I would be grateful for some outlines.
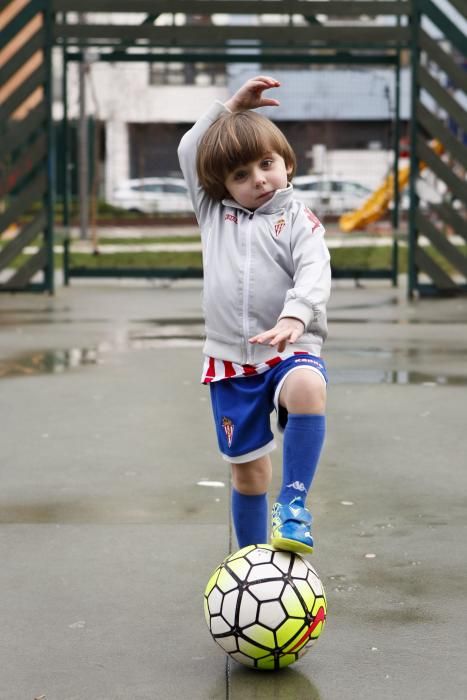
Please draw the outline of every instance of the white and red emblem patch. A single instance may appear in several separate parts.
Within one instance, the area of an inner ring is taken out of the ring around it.
[[[278,237],[285,227],[286,226],[286,222],[284,218],[280,218],[274,225],[274,228],[276,237]]]
[[[305,213],[307,217],[312,224],[312,233],[314,233],[315,229],[319,228],[321,225],[321,223],[314,213],[312,211],[305,207]]]
[[[230,418],[224,417],[222,419],[222,426],[226,435],[227,440],[229,448],[230,448],[233,440],[234,429],[234,425],[232,420]]]
[[[224,219],[226,221],[231,221],[236,224],[238,224],[238,219],[235,215],[230,213],[226,213]]]

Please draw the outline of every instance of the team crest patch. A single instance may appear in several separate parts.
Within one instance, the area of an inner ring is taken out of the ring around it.
[[[230,213],[226,213],[224,219],[226,221],[231,221],[236,224],[238,223],[238,219],[235,215]]]
[[[230,448],[232,443],[234,431],[234,426],[233,422],[230,418],[224,417],[222,419],[222,426],[226,435],[227,440],[229,448]]]
[[[278,237],[285,227],[286,226],[286,222],[284,218],[280,218],[274,225],[274,228],[276,237]]]

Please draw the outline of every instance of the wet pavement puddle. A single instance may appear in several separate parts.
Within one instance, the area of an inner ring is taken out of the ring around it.
[[[142,319],[133,322],[114,337],[91,346],[60,349],[41,349],[17,354],[0,359],[0,379],[62,373],[91,365],[105,364],[119,353],[166,348],[201,348],[204,341],[204,327],[202,319],[194,317],[176,319]],[[375,346],[365,347],[345,347],[338,343],[328,349],[328,357],[332,356],[360,358],[367,364],[371,361],[372,367],[334,367],[328,358],[333,384],[353,383],[364,384],[418,385],[441,386],[467,386],[467,373],[433,372],[410,369],[410,364],[423,358],[438,357],[463,358],[467,353],[465,347],[417,346],[408,346],[385,348]],[[379,368],[373,365],[380,359],[391,366]],[[401,362],[409,366],[400,369]],[[136,324],[143,328],[132,330]]]
[[[387,319],[375,318],[340,318],[331,316],[329,319],[329,324],[353,324],[358,325],[362,324],[391,325],[425,325],[429,326],[458,325],[464,326],[467,321],[467,317],[464,319],[435,319],[437,320],[418,318],[391,318]]]
[[[0,379],[33,376],[45,374],[56,374],[86,365],[94,365],[99,364],[98,349],[87,349],[73,348],[65,350],[54,350],[40,351],[29,353],[19,354],[6,359],[0,360]]]
[[[58,374],[88,365],[95,365],[104,364],[109,356],[122,352],[137,350],[157,349],[163,347],[201,347],[203,342],[202,334],[198,333],[187,334],[177,328],[167,326],[164,333],[150,333],[130,334],[124,338],[114,342],[106,341],[99,343],[92,347],[82,348],[56,349],[39,350],[31,352],[19,353],[10,357],[0,359],[0,379],[48,374]]]
[[[159,509],[152,504],[140,502],[136,506],[134,500],[99,497],[93,498],[82,498],[78,500],[67,499],[62,501],[30,503],[25,502],[11,503],[0,503],[0,525],[11,524],[54,524],[58,525],[83,523],[92,524],[123,524],[158,523],[160,518]]]
[[[347,383],[366,384],[416,385],[431,386],[467,386],[467,375],[444,375],[433,373],[403,370],[363,369],[336,369],[332,371],[332,384],[339,384]]]
[[[83,367],[105,364],[109,358],[120,352],[166,348],[179,348],[202,347],[203,336],[195,334],[173,334],[172,329],[165,335],[148,333],[130,336],[126,340],[113,344],[107,341],[93,347],[47,350],[22,353],[0,360],[0,379],[62,373]],[[410,385],[441,386],[467,386],[467,374],[454,374],[425,372],[405,369],[367,368],[340,368],[332,368],[332,383]],[[387,358],[400,354],[409,358],[415,357],[418,353],[409,349],[385,351],[374,348],[370,349],[354,348],[339,354],[346,355],[379,358]],[[452,354],[463,354],[464,350],[454,350]]]

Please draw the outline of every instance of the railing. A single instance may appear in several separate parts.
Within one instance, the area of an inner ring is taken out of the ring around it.
[[[467,113],[465,109],[467,88],[467,17],[467,5],[461,0],[449,0],[443,12],[432,0],[414,0],[412,62],[413,76],[412,99],[411,206],[410,226],[409,287],[410,296],[416,292],[422,295],[452,295],[467,291],[467,257],[464,251],[467,238]],[[433,195],[429,198],[426,189],[422,189],[422,164],[433,189]],[[420,244],[421,235],[428,239],[437,256],[430,255]],[[442,147],[436,150],[429,146],[433,138]]]
[[[51,91],[51,24],[48,4],[42,0],[31,0],[27,2],[12,0],[0,14],[0,233],[7,241],[0,251],[0,291],[53,291],[52,215],[51,148]],[[32,256],[20,258],[25,247],[33,241],[37,242],[39,250]]]

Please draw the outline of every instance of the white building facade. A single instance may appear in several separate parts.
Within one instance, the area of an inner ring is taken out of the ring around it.
[[[169,175],[177,175],[174,157],[178,138],[215,100],[225,101],[247,78],[260,72],[272,73],[282,84],[275,93],[282,106],[264,111],[285,131],[298,155],[300,173],[319,172],[329,176],[350,178],[372,187],[377,186],[391,166],[393,138],[392,128],[396,98],[395,70],[391,68],[302,66],[286,69],[255,64],[228,63],[213,73],[207,65],[191,67],[191,85],[186,82],[187,68],[179,63],[153,63],[135,62],[113,63],[97,61],[89,53],[87,80],[87,112],[105,125],[105,159],[102,195],[112,203],[112,191],[127,178],[160,174],[160,168],[166,168]],[[68,69],[68,91],[69,119],[76,120],[78,116],[78,63],[70,63]],[[408,121],[410,88],[408,68],[401,70],[401,92],[400,117]],[[141,22],[145,15],[112,15],[112,22]],[[55,118],[60,119],[61,101],[55,105]],[[92,15],[92,19],[103,21],[103,17]],[[165,20],[162,15],[157,21],[162,24]],[[184,22],[183,16],[174,20]]]

